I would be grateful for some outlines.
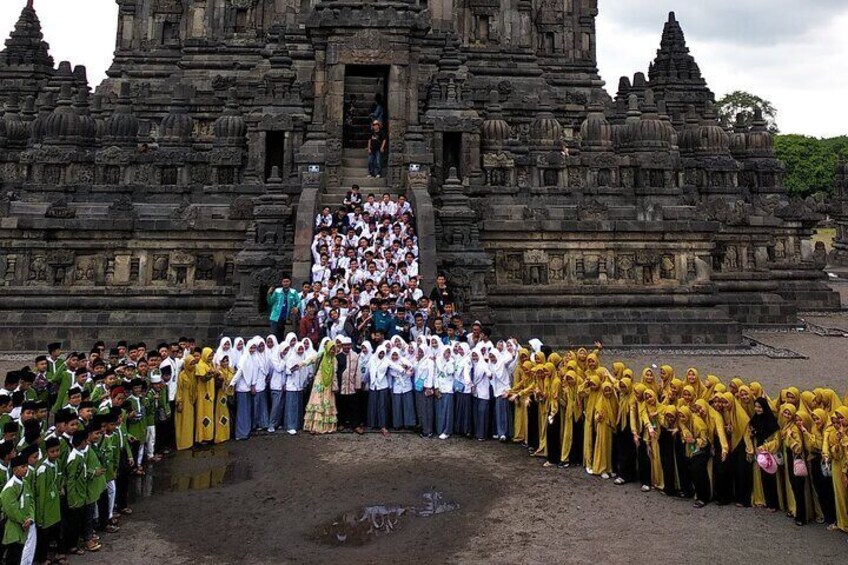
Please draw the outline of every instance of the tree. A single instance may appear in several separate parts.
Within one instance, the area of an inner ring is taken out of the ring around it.
[[[750,126],[756,108],[762,109],[763,117],[767,122],[769,131],[774,134],[780,133],[776,120],[778,112],[771,102],[753,94],[743,91],[738,90],[725,95],[716,104],[720,118],[730,124],[735,124],[737,114],[742,114],[744,123]]]
[[[785,184],[791,194],[805,197],[818,192],[831,193],[839,154],[848,155],[848,137],[845,136],[827,139],[822,139],[800,135],[777,135],[774,139],[774,146],[776,155],[786,166],[786,175]]]

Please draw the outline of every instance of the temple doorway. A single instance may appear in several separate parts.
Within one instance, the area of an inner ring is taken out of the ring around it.
[[[343,114],[344,124],[344,148],[366,148],[370,133],[372,114],[376,111],[377,99],[379,99],[383,117],[383,130],[388,134],[388,86],[389,66],[355,65],[347,65],[345,69],[344,94],[344,110]]]

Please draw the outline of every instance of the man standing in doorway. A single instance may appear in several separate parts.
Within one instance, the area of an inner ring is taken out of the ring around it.
[[[380,178],[382,170],[382,158],[386,151],[387,147],[387,139],[385,133],[382,128],[382,123],[375,119],[372,123],[372,130],[368,144],[368,177]]]
[[[291,279],[285,274],[281,280],[281,287],[270,287],[267,294],[267,302],[270,308],[269,321],[270,319],[270,331],[280,340],[284,339],[286,333],[285,329],[286,323],[289,318],[298,314],[300,306],[300,298],[298,293],[295,289],[291,288]]]

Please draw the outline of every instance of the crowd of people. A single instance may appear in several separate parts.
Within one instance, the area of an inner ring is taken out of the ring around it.
[[[380,431],[416,431],[422,438],[494,440],[524,446],[548,468],[576,468],[619,485],[638,482],[643,490],[692,500],[697,509],[709,504],[765,507],[769,512],[785,511],[799,526],[815,520],[848,533],[848,399],[825,387],[802,392],[791,386],[770,397],[760,383],[734,378],[725,383],[690,367],[679,379],[671,365],[645,367],[638,378],[624,363],[614,362],[609,370],[601,363],[601,347],[558,353],[533,339],[524,347],[514,339],[492,342],[484,326],[475,323],[471,332],[438,335],[428,327],[420,335],[383,337],[379,330],[356,342],[348,335],[323,336],[317,344],[292,332],[283,337],[223,338],[216,349],[198,346],[189,337],[148,350],[145,344],[120,343],[110,350],[100,341],[87,353],[64,353],[56,342],[29,367],[7,373],[0,395],[0,471],[6,475],[1,498],[5,563],[67,563],[68,556],[100,550],[100,535],[119,532],[121,518],[131,513],[127,496],[131,478],[144,474],[172,449],[184,449],[284,430],[287,434]]]

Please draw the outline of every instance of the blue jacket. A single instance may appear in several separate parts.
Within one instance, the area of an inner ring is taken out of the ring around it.
[[[267,296],[267,300],[268,304],[271,308],[269,318],[273,322],[279,322],[280,318],[288,317],[294,308],[300,309],[301,302],[298,292],[294,289],[289,287],[288,292],[281,288],[277,288],[274,292]],[[285,316],[282,315],[285,309]]]

